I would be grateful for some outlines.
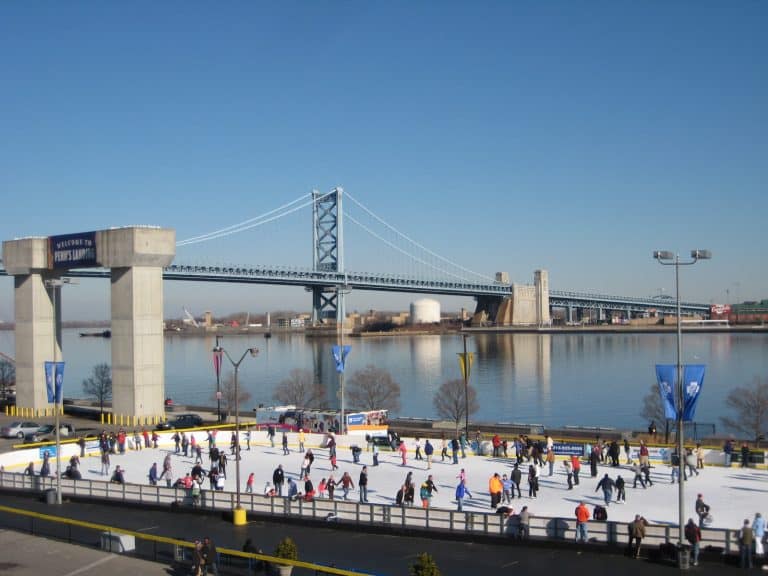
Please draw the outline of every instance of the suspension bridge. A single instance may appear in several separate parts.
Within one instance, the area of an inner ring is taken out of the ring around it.
[[[474,271],[432,251],[380,217],[349,193],[338,187],[326,193],[314,191],[260,215],[221,229],[177,241],[177,248],[198,245],[234,236],[277,221],[308,208],[312,210],[312,265],[304,268],[280,265],[246,264],[203,264],[179,261],[178,253],[175,262],[163,268],[163,279],[173,281],[266,284],[303,287],[312,294],[313,324],[335,318],[338,323],[344,316],[344,293],[360,290],[474,297],[478,303],[476,312],[486,311],[492,320],[500,302],[513,294],[514,286],[499,273],[494,277]],[[608,312],[616,312],[629,317],[655,310],[662,314],[676,314],[676,302],[671,299],[611,295],[558,290],[549,290],[549,307],[566,309],[568,319],[585,310],[596,310],[600,316]],[[344,259],[344,231],[346,225],[352,225],[370,237],[379,245],[409,262],[412,273],[367,272],[346,269]],[[709,317],[709,304],[682,302],[681,307],[682,314]],[[92,268],[78,269],[68,270],[67,275],[75,277],[110,277],[109,269]],[[6,272],[0,267],[0,276]]]

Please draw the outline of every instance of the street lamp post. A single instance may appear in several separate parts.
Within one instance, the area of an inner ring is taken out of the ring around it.
[[[70,278],[54,278],[45,280],[45,285],[51,288],[52,292],[53,337],[53,373],[52,378],[56,378],[57,371],[56,367],[59,336],[59,327],[57,307],[57,296],[60,292],[61,285],[72,283]],[[55,380],[53,384],[54,393],[55,433],[56,459],[56,504],[62,505],[61,475],[61,463],[60,452],[61,448],[60,429],[60,404]]]
[[[462,373],[464,385],[465,399],[465,431],[467,442],[469,438],[469,399],[468,382],[471,368],[472,358],[472,354],[467,352],[467,340],[471,335],[462,332],[463,344],[463,353],[457,353],[460,359],[460,366]]]
[[[216,374],[216,387],[217,409],[217,422],[220,424],[222,420],[221,415],[221,400],[220,377],[221,362],[222,350],[220,346],[220,336],[216,335],[216,343],[213,350],[214,356],[214,366]]]
[[[668,251],[654,251],[653,256],[659,264],[675,266],[675,274],[676,307],[677,319],[676,323],[677,331],[676,394],[677,399],[676,416],[677,432],[678,478],[679,522],[678,531],[678,550],[682,550],[685,543],[684,526],[685,522],[684,467],[685,460],[683,430],[684,390],[681,359],[682,357],[682,350],[681,306],[679,280],[679,266],[693,265],[700,260],[711,259],[711,252],[707,250],[691,250],[691,260],[681,262],[679,254]],[[678,567],[688,566],[682,559],[681,552],[678,556]]]
[[[340,414],[339,433],[343,436],[346,432],[346,411],[345,400],[344,377],[344,326],[346,318],[345,301],[344,296],[350,292],[349,286],[337,286],[335,290],[337,297],[337,330],[339,338],[339,348],[342,361],[342,369],[338,371],[339,379],[340,409]]]
[[[239,366],[248,354],[255,358],[259,352],[258,348],[250,348],[246,349],[237,361],[234,361],[226,349],[218,345],[218,337],[217,340],[217,345],[213,352],[225,355],[228,360],[234,368],[234,383],[236,440],[235,449],[235,470],[236,492],[236,505],[233,511],[233,523],[236,525],[244,525],[246,522],[246,517],[245,510],[241,507],[240,492],[240,461],[239,438],[239,429],[240,425],[239,416],[239,391],[238,382]]]

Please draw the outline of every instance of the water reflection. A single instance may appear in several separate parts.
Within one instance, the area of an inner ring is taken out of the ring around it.
[[[476,334],[467,340],[468,350],[476,354],[470,381],[478,393],[480,408],[474,420],[538,423],[549,425],[584,424],[611,426],[644,426],[639,414],[645,394],[654,380],[654,364],[675,362],[677,337],[673,334],[580,334],[558,335],[516,334]],[[401,416],[434,417],[433,396],[444,381],[461,377],[457,357],[464,345],[459,335],[349,339],[352,349],[347,365],[347,378],[369,364],[389,371],[401,387]],[[312,371],[325,388],[327,404],[338,407],[338,379],[330,351],[336,339],[274,334],[270,340],[253,334],[227,335],[221,342],[233,356],[254,345],[260,349],[259,357],[243,362],[240,369],[240,385],[251,394],[253,405],[274,403],[273,390],[295,368]],[[768,334],[684,334],[684,361],[707,364],[707,373],[697,415],[700,422],[718,423],[729,389],[751,383],[755,377],[768,374]],[[213,335],[193,337],[170,334],[165,338],[166,394],[179,403],[215,405],[216,380],[212,361]],[[99,362],[111,363],[110,341],[99,338],[79,338],[76,331],[64,330],[63,355],[67,365],[64,384],[66,396],[82,397],[82,382]],[[14,344],[12,331],[0,331],[0,351],[13,356]],[[224,362],[221,380],[231,377],[231,366]]]

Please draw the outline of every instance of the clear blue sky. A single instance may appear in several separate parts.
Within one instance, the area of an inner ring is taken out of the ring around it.
[[[255,216],[312,190],[340,185],[386,220],[436,252],[481,273],[506,270],[516,282],[530,282],[535,268],[549,269],[552,288],[644,296],[673,291],[673,273],[652,261],[651,250],[709,248],[715,258],[683,272],[683,297],[706,302],[768,298],[765,227],[768,166],[768,2],[649,1],[561,2],[40,2],[0,2],[0,237],[5,238],[84,231],[137,223],[176,228],[179,240]],[[311,265],[310,213],[306,210],[252,233],[178,252],[184,261]],[[300,290],[166,284],[166,314],[179,316],[183,303],[195,311],[310,309],[310,295]],[[65,317],[108,317],[108,285],[92,281],[67,290]],[[392,264],[385,250],[368,248],[362,230],[347,226],[347,269],[383,270]],[[412,296],[353,294],[350,308],[404,307]],[[0,279],[0,319],[13,319],[12,281]],[[471,300],[446,300],[445,307],[472,306]]]

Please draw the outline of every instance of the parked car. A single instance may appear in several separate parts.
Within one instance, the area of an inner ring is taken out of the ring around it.
[[[36,432],[40,427],[40,425],[31,421],[16,421],[7,426],[3,427],[0,431],[1,435],[6,438],[15,438],[23,439],[28,434]]]
[[[31,443],[55,441],[55,424],[47,424],[39,427],[37,431],[25,435],[24,440],[25,443]],[[72,437],[75,433],[75,429],[73,425],[66,423],[60,423],[60,437],[65,438]]]
[[[165,422],[162,422],[156,426],[156,430],[163,430],[199,427],[203,425],[203,420],[198,414],[180,414],[173,419]]]

